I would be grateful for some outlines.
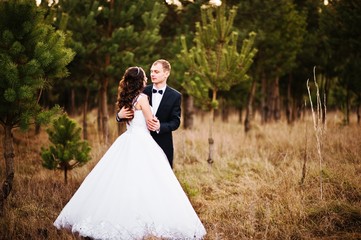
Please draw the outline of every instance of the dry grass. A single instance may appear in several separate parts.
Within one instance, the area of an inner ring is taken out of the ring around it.
[[[261,239],[361,239],[361,127],[356,125],[344,126],[339,125],[338,115],[334,113],[328,116],[327,129],[323,137],[323,167],[322,171],[323,183],[323,200],[319,196],[319,178],[320,172],[315,137],[312,130],[312,121],[310,117],[291,126],[283,122],[264,125],[255,125],[250,133],[246,136],[235,115],[231,117],[228,123],[215,122],[213,134],[215,140],[214,163],[211,167],[207,164],[208,148],[208,118],[196,117],[194,130],[178,129],[175,134],[175,172],[207,230],[206,240]],[[72,171],[67,187],[63,183],[63,176],[61,172],[50,171],[42,168],[39,153],[40,146],[47,144],[47,136],[44,132],[37,136],[31,131],[25,134],[16,131],[15,181],[13,190],[6,202],[6,216],[0,220],[0,239],[77,239],[64,231],[56,231],[52,224],[57,215],[85,177],[108,147],[100,145],[95,129],[95,119],[90,116],[92,155],[94,160],[82,168]],[[301,185],[302,169],[305,153],[308,157],[305,181]],[[116,138],[116,122],[111,122],[111,140]],[[0,176],[3,176],[3,162],[1,162]],[[309,129],[307,136],[305,132],[306,125]]]

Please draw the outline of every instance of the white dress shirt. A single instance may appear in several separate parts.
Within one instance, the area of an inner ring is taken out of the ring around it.
[[[161,90],[164,92],[161,94],[157,92],[155,93],[152,92],[152,102],[153,112],[154,116],[156,114],[161,101],[165,91],[166,87],[165,85],[164,87],[160,89],[156,89],[154,86],[153,89],[159,90],[157,91]]]

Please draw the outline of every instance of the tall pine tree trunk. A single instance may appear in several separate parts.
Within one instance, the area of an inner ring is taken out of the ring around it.
[[[70,101],[71,99],[70,106],[70,113],[71,115],[75,115],[77,114],[75,101],[75,90],[73,87],[71,90],[71,97]]]
[[[97,119],[97,128],[98,138],[101,143],[102,141],[102,134],[103,130],[102,121],[102,109],[101,109],[102,107],[101,102],[102,96],[100,95],[104,94],[100,91],[99,92],[98,104]]]
[[[39,135],[40,134],[41,126],[39,123],[35,123],[35,135]]]
[[[246,114],[245,118],[244,127],[245,133],[247,133],[251,128],[252,110],[253,101],[255,93],[256,87],[256,81],[257,80],[253,79],[250,91],[248,97],[247,101]]]
[[[12,126],[5,125],[4,129],[5,131],[3,143],[4,156],[5,164],[5,179],[2,185],[0,192],[0,216],[4,216],[4,206],[5,200],[8,196],[10,193],[12,189],[14,176],[14,156],[15,158],[13,142],[15,142],[14,141],[12,133]]]
[[[227,105],[226,100],[223,98],[221,98],[221,112],[222,122],[228,122],[229,120],[230,109]]]
[[[291,119],[293,123],[295,120],[299,120],[300,119],[302,115],[301,116],[301,111],[303,104],[298,101],[296,101],[295,98],[292,102],[291,113]]]
[[[242,124],[243,120],[243,109],[240,105],[240,107],[237,107],[238,113],[238,123]]]
[[[360,125],[361,118],[360,107],[361,100],[361,96],[359,94],[358,98],[357,109],[356,108],[357,120],[357,124]]]
[[[325,96],[324,102],[325,106],[328,106],[328,99],[330,88],[330,79],[328,77],[324,76],[325,80],[324,89],[324,98]],[[322,113],[322,122],[324,126],[326,123],[326,115],[324,110]]]
[[[108,124],[109,116],[108,112],[107,95],[107,90],[110,76],[106,73],[101,80],[101,97],[100,102],[101,110],[102,132],[103,140],[105,144],[108,144],[109,140],[109,128]],[[106,37],[110,39],[113,32],[111,17],[108,18]],[[104,70],[106,70],[111,64],[111,58],[109,53],[108,52],[105,56]],[[114,10],[114,0],[110,0],[110,11]]]
[[[280,101],[279,84],[279,78],[278,75],[275,79],[273,87],[272,95],[273,103],[273,119],[276,121],[280,120]]]
[[[108,122],[109,116],[108,112],[107,99],[107,95],[108,79],[106,76],[101,82],[102,84],[100,89],[101,93],[100,105],[101,109],[101,116],[102,134],[103,140],[105,144],[108,144],[109,138],[109,131]]]
[[[88,87],[86,88],[86,92],[85,99],[83,109],[83,138],[84,140],[88,140],[88,127],[87,120],[88,104],[89,99],[90,91]]]
[[[350,91],[348,86],[346,89],[346,99],[345,114],[345,124],[348,125],[349,125],[350,121]]]
[[[268,116],[269,108],[267,102],[267,96],[268,98],[267,89],[267,80],[264,73],[262,73],[261,76],[261,110],[262,108],[261,117],[261,123],[264,124],[268,122]]]
[[[211,164],[214,162],[213,157],[214,144],[213,133],[214,118],[215,110],[213,106],[211,106],[211,110],[210,117],[209,122],[210,120],[209,131],[209,136],[208,140],[209,144],[209,155],[207,161],[210,165]],[[216,101],[217,91],[215,90],[213,90],[212,99],[212,103]]]
[[[193,97],[188,94],[184,94],[183,97],[183,110],[184,108],[183,117],[183,127],[186,129],[191,129],[193,128],[194,120],[194,104]]]
[[[294,119],[293,118],[293,108],[291,90],[292,77],[291,73],[288,77],[287,86],[287,90],[286,103],[285,103],[287,123],[290,124],[292,123]]]
[[[64,169],[64,181],[66,186],[68,182],[68,177],[67,172],[68,174],[68,169],[66,166]]]

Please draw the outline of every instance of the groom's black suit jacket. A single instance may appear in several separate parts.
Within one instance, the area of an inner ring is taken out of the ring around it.
[[[163,150],[165,153],[172,168],[173,166],[173,159],[174,151],[173,144],[172,131],[176,130],[180,126],[181,110],[181,93],[171,87],[167,86],[164,92],[158,109],[155,115],[159,119],[160,123],[160,130],[158,133],[153,131],[151,134],[154,139]],[[149,98],[149,102],[152,106],[152,91],[153,85],[147,85],[143,91]]]

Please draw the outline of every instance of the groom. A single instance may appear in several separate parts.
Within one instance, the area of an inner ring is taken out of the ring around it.
[[[150,75],[152,84],[146,86],[143,92],[149,97],[149,102],[153,109],[153,113],[155,113],[155,117],[151,120],[147,122],[148,128],[151,132],[151,134],[154,139],[163,150],[167,157],[170,165],[173,169],[173,157],[174,153],[172,131],[175,131],[180,126],[181,108],[181,94],[176,90],[168,86],[167,85],[167,80],[171,71],[171,65],[167,60],[159,59],[152,64],[150,71]],[[123,119],[132,118],[133,114],[133,111],[123,107],[117,114],[116,118],[119,123]]]

